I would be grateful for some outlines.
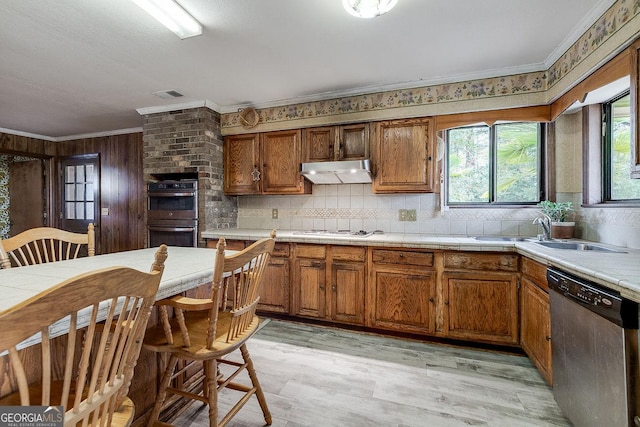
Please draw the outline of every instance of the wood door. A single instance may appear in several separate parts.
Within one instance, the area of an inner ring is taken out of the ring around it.
[[[432,192],[434,179],[433,142],[433,128],[431,119],[411,119],[409,120],[401,120],[385,121],[376,123],[372,147],[372,158],[374,171],[373,192],[378,193],[411,192]]]
[[[532,360],[547,383],[552,384],[552,353],[550,323],[549,295],[535,283],[524,276],[522,279],[521,298],[521,345],[523,349]]]
[[[369,326],[380,328],[407,332],[426,333],[432,333],[434,323],[433,298],[435,278],[435,272],[421,269],[410,269],[405,266],[381,265],[374,264],[372,268],[371,279],[368,290],[369,294],[368,299],[369,307],[367,308]]]
[[[61,192],[60,201],[60,228],[73,232],[86,233],[89,223],[93,223],[96,229],[96,242],[99,242],[100,214],[100,166],[98,153],[60,158],[60,186]]]
[[[288,257],[272,257],[266,270],[260,294],[260,299],[258,309],[263,311],[288,314],[289,310],[290,262]]]
[[[321,162],[334,160],[334,150],[336,139],[335,126],[328,127],[306,128],[303,134],[303,140],[304,162]]]
[[[256,194],[260,193],[261,185],[261,181],[264,177],[259,161],[259,135],[257,134],[227,136],[224,141],[224,193],[230,195]]]
[[[260,135],[260,141],[262,165],[262,193],[267,194],[299,194],[311,192],[311,184],[304,180],[300,173],[302,155],[301,154],[301,132],[300,129],[265,133]]]
[[[517,275],[508,273],[476,272],[448,272],[443,274],[444,296],[444,333],[451,338],[509,344],[518,344],[518,292]]]
[[[39,159],[34,159],[26,161],[12,161],[9,165],[9,198],[10,236],[14,236],[28,229],[45,226],[45,221],[44,217],[45,209],[45,185],[43,160]]]
[[[341,160],[357,160],[369,158],[369,123],[361,123],[357,124],[339,126],[339,138],[337,158]]]
[[[303,259],[295,259],[294,272],[294,282],[292,287],[293,297],[292,301],[293,307],[293,314],[304,317],[321,318],[325,318],[326,294],[325,286],[326,278],[326,261],[317,259]]]
[[[365,267],[363,263],[353,262],[336,262],[334,261],[331,266],[331,319],[338,322],[357,324],[361,325],[364,324],[364,311]]]

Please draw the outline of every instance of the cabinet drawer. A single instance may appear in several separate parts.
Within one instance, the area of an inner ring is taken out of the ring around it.
[[[546,275],[547,266],[540,263],[532,260],[528,258],[522,257],[521,260],[521,271],[523,275],[531,279],[532,282],[542,289],[548,292],[548,284],[547,280]]]
[[[326,246],[322,245],[297,244],[295,249],[295,253],[296,257],[318,259],[326,259]]]
[[[384,250],[376,249],[372,251],[372,262],[377,263],[413,265],[429,267],[433,266],[434,262],[433,263],[434,255],[430,252],[417,252],[397,250]]]
[[[478,270],[501,271],[517,271],[518,265],[518,256],[511,254],[492,254],[451,252],[444,254],[444,265],[445,269],[460,270]]]
[[[289,257],[290,253],[290,247],[289,243],[281,242],[276,242],[272,254],[273,257]]]
[[[335,260],[361,262],[365,262],[365,253],[366,251],[364,247],[336,246],[332,246],[331,249],[332,259]]]

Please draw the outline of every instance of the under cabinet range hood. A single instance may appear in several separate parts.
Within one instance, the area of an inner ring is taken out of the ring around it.
[[[372,182],[370,163],[369,159],[363,160],[337,161],[302,163],[301,174],[310,181],[315,184],[347,184],[368,183]]]

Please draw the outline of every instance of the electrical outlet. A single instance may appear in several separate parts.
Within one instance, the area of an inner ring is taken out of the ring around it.
[[[407,219],[407,210],[405,209],[399,209],[399,221],[406,221]]]
[[[406,221],[417,221],[417,214],[416,209],[408,209],[406,215]]]
[[[278,219],[278,214],[279,216],[278,210],[277,208],[273,208],[272,211],[272,219]]]

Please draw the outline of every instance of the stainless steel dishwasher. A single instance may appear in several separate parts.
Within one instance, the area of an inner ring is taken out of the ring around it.
[[[546,271],[550,292],[550,301],[554,398],[570,420],[577,427],[616,427],[640,425],[640,418],[634,419],[640,415],[638,352],[638,304],[621,297],[619,293],[562,271],[551,268]]]

